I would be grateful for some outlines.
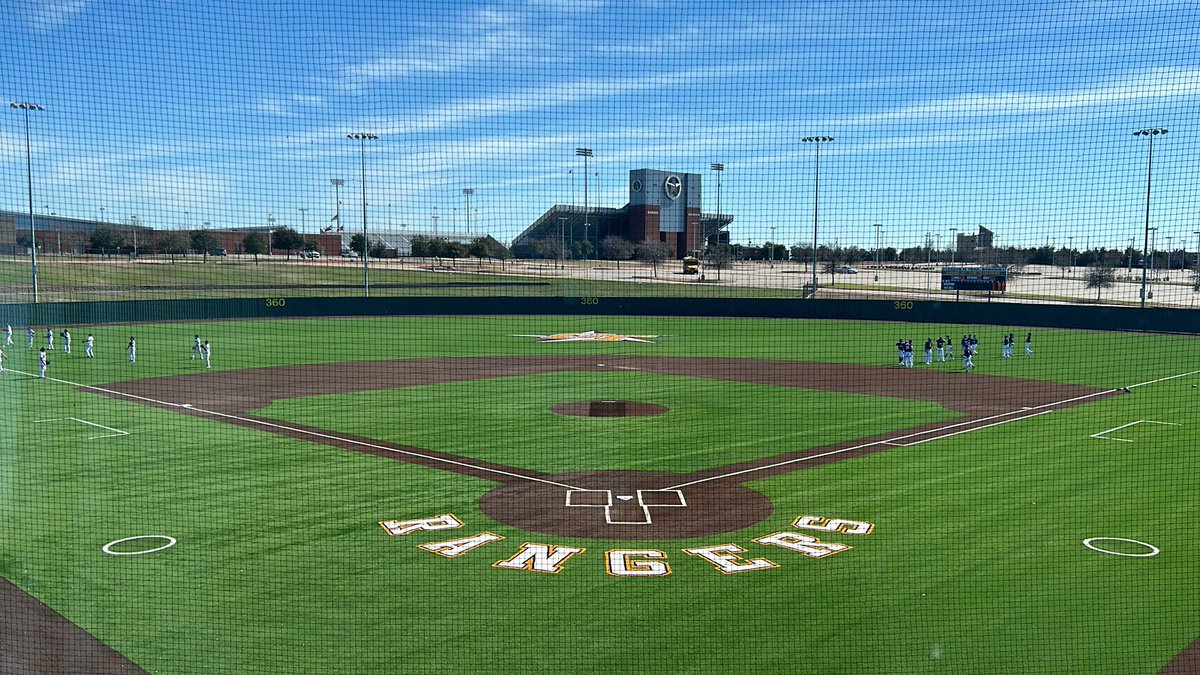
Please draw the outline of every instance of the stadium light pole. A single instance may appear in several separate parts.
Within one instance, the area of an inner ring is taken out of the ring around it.
[[[29,110],[44,111],[44,107],[40,104],[28,102],[12,102],[9,107],[23,111],[24,119],[27,178],[27,191],[29,208],[31,273],[34,305],[39,302],[39,290],[37,273],[36,250],[37,246],[32,185],[31,154],[29,115]]]
[[[1170,281],[1171,265],[1171,257],[1174,237],[1170,236],[1165,237],[1168,246],[1167,251],[1166,274],[1166,281]]]
[[[462,194],[464,195],[466,208],[466,233],[469,237],[471,233],[471,214],[470,201],[475,192],[474,188],[468,188],[462,188]]]
[[[1154,136],[1168,133],[1167,128],[1147,128],[1133,132],[1133,135],[1147,137],[1149,142],[1148,151],[1145,217],[1144,234],[1144,243],[1142,265],[1142,277],[1140,307],[1144,310],[1147,297],[1147,257],[1149,250],[1150,213],[1153,146]]]
[[[1156,272],[1155,257],[1155,253],[1157,245],[1157,232],[1159,228],[1156,225],[1149,228],[1150,235],[1149,258],[1149,284],[1147,294],[1147,298],[1153,298],[1153,285]]]
[[[273,232],[275,220],[273,214],[269,213],[267,218],[268,226],[268,250],[267,255],[269,256],[273,254]]]
[[[1196,273],[1200,276],[1200,230],[1193,231],[1193,234],[1197,235],[1197,252]]]
[[[930,276],[932,265],[931,257],[933,241],[932,233],[927,231],[925,239],[925,247],[927,250],[926,285],[926,296],[930,296]]]
[[[565,225],[566,217],[560,217],[558,218],[559,226],[558,251],[556,257],[559,261],[559,267],[565,267]]]
[[[814,193],[813,226],[812,277],[811,282],[812,286],[811,297],[815,298],[817,290],[817,271],[818,221],[819,187],[820,163],[820,149],[822,143],[832,142],[834,138],[827,136],[812,136],[802,138],[802,142],[816,143]]]
[[[593,155],[592,148],[580,147],[575,148],[575,155],[584,157],[585,167],[584,176],[585,180],[584,203],[584,216],[585,242],[587,242],[590,225],[588,214],[588,182],[589,176],[588,161]],[[587,260],[586,249],[584,259]]]
[[[957,234],[958,228],[951,227],[953,228],[949,228],[951,235],[950,247],[951,253],[951,265],[953,266],[955,263],[955,257],[957,246]]]
[[[340,187],[345,183],[344,179],[330,179],[331,186],[332,184],[335,189],[335,215],[332,220],[337,224],[337,232],[344,232],[343,224],[340,220]],[[365,240],[364,245],[363,255],[366,256]]]
[[[719,241],[719,232],[721,228],[721,179],[725,167],[723,163],[711,163],[710,167],[717,175],[717,220],[716,227],[713,234],[714,238],[714,247]]]
[[[363,244],[363,273],[364,297],[369,297],[369,269],[368,258],[369,248],[367,242],[367,218],[365,190],[365,140],[378,140],[378,135],[364,132],[355,132],[347,135],[348,139],[360,141],[360,172]]]
[[[774,258],[773,254],[776,246],[775,236],[776,226],[771,226],[770,228],[772,235],[770,243],[769,254],[769,268],[773,269],[774,265]]]
[[[880,250],[881,246],[881,232],[882,224],[877,223],[872,226],[876,229],[876,245],[875,249],[876,267],[874,278],[875,283],[879,281],[879,270],[881,266]]]

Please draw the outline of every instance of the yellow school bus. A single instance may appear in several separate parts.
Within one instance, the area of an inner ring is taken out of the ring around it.
[[[682,263],[683,265],[682,270],[684,274],[698,274],[700,270],[700,260],[693,256],[690,256],[683,258]]]

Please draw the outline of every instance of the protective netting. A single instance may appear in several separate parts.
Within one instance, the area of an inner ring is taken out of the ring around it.
[[[0,527],[0,672],[692,672],[1185,672],[1198,667],[1197,434],[1200,272],[1197,8],[1190,2],[723,3],[697,2],[121,3],[22,0],[5,9],[0,170]]]

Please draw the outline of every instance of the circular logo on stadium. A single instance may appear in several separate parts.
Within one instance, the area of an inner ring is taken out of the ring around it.
[[[643,186],[640,179],[633,179],[631,186],[633,192],[640,192]]]
[[[675,175],[671,175],[666,178],[663,186],[665,194],[669,199],[674,200],[678,199],[680,197],[682,190],[682,183],[679,177]]]

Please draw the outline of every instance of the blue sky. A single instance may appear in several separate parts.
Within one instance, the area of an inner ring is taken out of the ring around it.
[[[31,117],[35,209],[120,222],[136,214],[140,223],[158,227],[266,225],[268,220],[313,232],[328,223],[336,208],[331,178],[342,178],[342,222],[361,228],[359,146],[345,134],[362,130],[380,135],[364,147],[369,226],[429,230],[465,230],[464,187],[473,187],[472,227],[508,241],[554,203],[583,203],[583,166],[573,149],[591,147],[589,202],[615,208],[626,203],[628,170],[653,167],[703,175],[705,212],[716,210],[716,180],[709,163],[723,162],[721,210],[734,215],[733,240],[807,242],[812,238],[815,147],[799,139],[819,133],[837,139],[821,147],[820,241],[873,246],[878,222],[887,246],[918,246],[926,235],[989,227],[1003,244],[1127,245],[1143,228],[1148,143],[1132,133],[1150,125],[1171,130],[1155,140],[1152,215],[1161,245],[1196,247],[1200,143],[1200,6],[1193,2],[768,2],[549,0],[518,2],[141,2],[110,0],[13,1],[0,19],[5,46],[0,97],[45,105]],[[0,210],[27,210],[23,117],[8,106],[0,124]]]

